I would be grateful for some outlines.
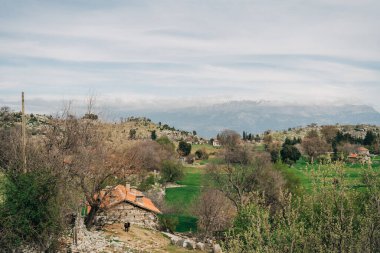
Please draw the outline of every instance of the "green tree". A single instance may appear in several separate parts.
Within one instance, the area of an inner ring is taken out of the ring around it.
[[[183,168],[183,166],[179,163],[173,161],[167,160],[162,162],[161,171],[161,181],[164,183],[170,182],[174,182],[181,179],[184,175]]]
[[[291,145],[285,145],[281,150],[280,152],[282,161],[290,165],[291,165],[300,159],[301,155],[301,154],[297,148],[295,146]]]
[[[136,137],[136,131],[137,133],[136,129],[130,129],[129,134],[129,138],[131,139],[135,139]]]
[[[152,130],[154,131],[151,131],[151,138],[152,140],[156,140],[157,138],[156,130]]]
[[[199,160],[204,159],[208,159],[208,155],[206,149],[202,148],[204,149],[198,149],[195,153],[196,160],[197,159]]]
[[[371,131],[367,131],[366,135],[363,142],[364,145],[371,146],[375,141],[377,137],[376,134],[375,134]]]
[[[191,146],[192,148],[191,144],[184,141],[180,141],[178,146],[177,151],[180,156],[186,156],[190,154],[191,152]]]
[[[61,208],[59,200],[58,178],[48,170],[40,170],[24,173],[8,173],[0,183],[2,186],[2,192],[3,200],[0,206],[0,246],[2,250],[11,252],[11,249],[16,249],[22,245],[32,245],[37,247],[42,251],[54,251],[58,239],[61,234],[63,226],[61,222]]]

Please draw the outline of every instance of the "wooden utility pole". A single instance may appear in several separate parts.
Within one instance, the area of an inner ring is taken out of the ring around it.
[[[23,172],[25,173],[27,172],[26,163],[26,126],[25,109],[24,96],[24,92],[22,92],[22,150],[23,168]]]

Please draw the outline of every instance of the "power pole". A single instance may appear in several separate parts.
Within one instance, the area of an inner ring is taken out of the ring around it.
[[[25,109],[24,96],[24,92],[22,92],[22,150],[23,168],[23,172],[25,173],[27,172],[26,163],[26,126]]]

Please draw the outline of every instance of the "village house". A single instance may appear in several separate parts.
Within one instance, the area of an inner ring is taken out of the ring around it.
[[[363,147],[359,147],[355,149],[355,152],[349,154],[348,157],[347,157],[350,162],[354,163],[359,162],[364,164],[365,163],[371,163],[370,154],[369,150],[367,148]]]
[[[216,147],[221,147],[221,146],[220,142],[216,139],[214,139],[212,143],[213,146]]]
[[[153,203],[149,198],[145,197],[143,193],[139,191],[127,184],[126,186],[122,185],[118,185],[110,190],[106,189],[101,192],[101,210],[98,214],[95,223],[99,227],[109,224],[130,222],[132,224],[151,229],[156,229],[158,225],[158,221],[157,214],[161,214],[161,212]]]

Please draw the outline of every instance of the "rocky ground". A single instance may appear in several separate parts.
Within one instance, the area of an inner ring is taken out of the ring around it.
[[[197,250],[190,250],[179,246],[173,245],[169,237],[158,231],[143,228],[136,226],[131,226],[130,231],[125,233],[122,224],[114,224],[105,227],[102,231],[88,231],[84,229],[80,229],[78,232],[78,236],[77,245],[71,245],[70,250],[73,252],[103,252],[107,253],[116,252],[145,253],[175,253],[198,252],[202,252]]]

